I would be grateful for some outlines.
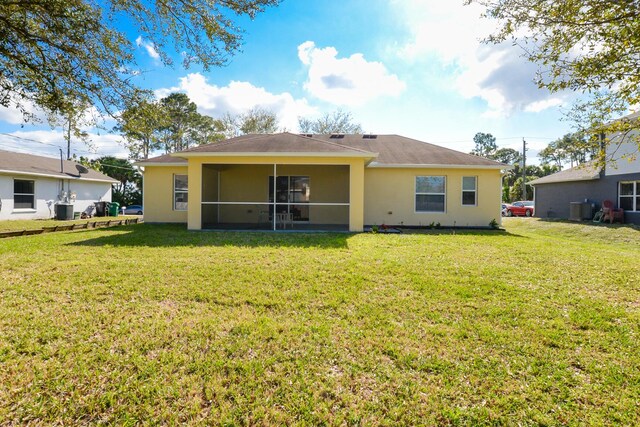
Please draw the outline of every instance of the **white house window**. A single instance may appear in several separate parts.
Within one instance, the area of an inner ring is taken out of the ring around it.
[[[188,175],[174,175],[174,210],[178,210],[182,211],[187,210],[188,204]]]
[[[34,181],[30,180],[24,180],[14,179],[14,209],[35,209],[35,190],[34,192],[35,185]]]
[[[415,207],[416,212],[445,212],[446,186],[446,176],[416,176]]]
[[[462,177],[462,205],[467,206],[473,206],[477,205],[477,177],[474,176],[470,177]]]
[[[619,195],[618,206],[622,209],[629,211],[640,211],[640,181],[633,181],[629,182],[619,182]]]

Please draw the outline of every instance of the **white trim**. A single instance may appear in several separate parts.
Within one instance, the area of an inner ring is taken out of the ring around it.
[[[12,192],[13,196],[12,198],[14,207],[12,212],[37,212],[36,181],[32,179],[28,179],[12,178],[13,186]],[[33,193],[15,193],[15,180],[31,182],[33,183]],[[33,198],[32,203],[32,207],[28,208],[15,208],[16,203],[15,198],[16,195],[23,196],[32,196]]]
[[[189,186],[188,181],[189,177],[188,173],[186,174],[174,174],[176,173],[172,174],[173,180],[172,203],[172,211],[180,212],[184,212],[189,210],[189,205],[188,196],[189,192],[188,187]],[[185,209],[177,209],[176,206],[176,176],[186,176],[187,178],[187,190],[179,190],[180,195],[181,194],[187,194],[187,208]]]
[[[318,202],[285,202],[274,203],[277,205],[281,205],[298,206],[296,205],[305,206],[349,206],[349,203]],[[273,202],[201,202],[202,205],[273,205]]]
[[[464,207],[477,207],[478,205],[478,176],[462,176],[461,179],[461,206]],[[464,178],[474,178],[475,187],[474,190],[465,190],[464,187]],[[467,192],[473,192],[474,194],[474,204],[465,204],[464,201],[464,193]]]
[[[444,164],[383,164],[375,162],[371,162],[367,167],[374,168],[414,168],[421,169],[419,168],[430,169],[493,169],[506,170],[513,169],[513,166],[507,165],[466,165]]]
[[[186,153],[173,153],[169,156],[180,158],[199,157],[283,157],[320,157],[353,158],[374,158],[378,156],[378,153],[337,152],[253,152],[198,152]]]
[[[447,214],[447,175],[415,175],[414,178],[414,194],[413,198],[414,204],[414,214]],[[417,177],[428,177],[431,176],[444,178],[444,193],[417,193]],[[417,199],[416,201],[418,195],[444,195],[444,207],[443,211],[418,211],[417,208]]]
[[[189,162],[186,161],[182,162],[174,162],[170,163],[164,162],[134,162],[133,165],[136,166],[140,167],[151,166],[184,167],[188,167],[188,163]]]
[[[636,180],[630,180],[632,181],[627,180],[618,182],[618,193],[617,202],[618,208],[621,208],[621,198],[631,199],[633,208],[632,210],[624,210],[627,212],[633,212],[635,213],[640,212],[640,204],[637,203],[638,198],[640,198],[640,179]],[[622,184],[633,184],[633,194],[629,195],[621,195],[621,188]]]
[[[28,176],[41,177],[45,177],[58,179],[62,179],[83,181],[102,182],[115,184],[120,182],[116,180],[106,180],[94,178],[86,178],[76,177],[72,175],[68,175],[39,173],[26,172],[7,170],[0,170],[0,174],[15,175]]]

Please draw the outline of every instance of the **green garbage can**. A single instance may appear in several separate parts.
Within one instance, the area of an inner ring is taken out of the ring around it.
[[[108,206],[108,212],[109,216],[117,217],[118,216],[119,208],[119,203],[117,202],[110,202]]]

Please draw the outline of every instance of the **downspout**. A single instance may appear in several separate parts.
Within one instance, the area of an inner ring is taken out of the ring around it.
[[[602,161],[602,166],[600,174],[601,177],[604,177],[606,174],[606,141],[606,137],[604,133],[600,133],[599,138],[600,136],[600,154]]]
[[[63,153],[62,148],[59,148],[60,152],[60,170],[61,174],[64,174],[63,157]],[[61,196],[64,192],[64,178],[62,178],[61,181],[61,190],[60,194]]]

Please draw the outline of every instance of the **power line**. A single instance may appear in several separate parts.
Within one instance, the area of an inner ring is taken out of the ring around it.
[[[7,133],[1,132],[0,131],[0,135],[6,136],[20,140],[36,143],[53,147],[58,148],[64,148],[60,146],[66,144],[66,142],[54,143],[46,142],[33,139],[19,136]],[[80,149],[76,148],[73,150],[78,153],[92,155],[99,153]]]
[[[9,148],[13,151],[14,151],[25,154],[34,154],[32,150],[25,149],[25,148],[13,145],[11,142],[0,141],[0,146],[3,146]],[[120,153],[108,152],[103,152],[103,155],[114,156],[115,158],[115,155]],[[52,146],[59,149],[62,147],[56,146]],[[54,154],[48,153],[46,153],[51,155],[49,156],[54,156]],[[89,153],[92,154],[98,154],[96,153]]]
[[[426,141],[432,144],[442,144],[465,143],[473,143],[473,139],[466,139],[462,140],[438,141]],[[550,140],[548,141],[554,140],[559,138],[553,137],[531,136],[525,136],[524,138],[530,139],[541,140]],[[524,137],[519,136],[517,137],[496,137],[495,139],[496,141],[509,140],[519,140]]]
[[[9,134],[2,133],[0,132],[1,135],[13,136],[19,139],[23,139],[29,141],[51,146],[57,148],[61,148],[59,146],[41,141],[34,140],[26,138],[17,137]],[[133,167],[127,167],[101,162],[98,164],[114,168],[128,170],[138,170]],[[23,154],[33,154],[25,150],[18,148],[19,152]],[[10,147],[16,150],[16,147],[10,146],[7,144],[0,141],[0,145],[4,145],[6,147]],[[126,159],[118,159],[121,160],[128,160]],[[94,152],[90,154],[95,154]],[[73,161],[75,160],[70,160]]]

